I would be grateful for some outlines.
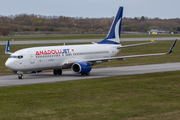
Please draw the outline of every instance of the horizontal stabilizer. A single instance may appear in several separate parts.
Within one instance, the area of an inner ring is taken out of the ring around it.
[[[121,47],[117,49],[123,48],[130,47],[131,47],[135,46],[148,44],[155,43],[157,42],[152,41],[154,42],[148,42],[144,43],[134,44],[122,46],[119,46]]]

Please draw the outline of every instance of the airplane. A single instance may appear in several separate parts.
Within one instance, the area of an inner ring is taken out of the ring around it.
[[[6,54],[10,54],[10,56],[5,63],[6,67],[13,71],[13,73],[17,74],[19,79],[24,79],[23,72],[34,73],[38,73],[42,71],[43,70],[49,70],[53,69],[53,74],[56,75],[61,75],[62,73],[62,69],[71,69],[72,72],[78,74],[85,75],[89,75],[93,65],[96,65],[104,62],[108,62],[113,59],[115,59],[119,61],[124,60],[127,58],[140,57],[147,56],[160,55],[164,55],[168,54],[172,52],[177,40],[178,39],[176,39],[168,53],[143,54],[141,55],[122,56],[118,57],[114,57],[117,53],[121,51],[122,48],[125,48],[140,45],[149,44],[153,42],[150,42],[121,46],[120,42],[121,28],[123,11],[123,7],[119,7],[116,17],[115,17],[108,34],[107,37],[98,43],[89,44],[81,45],[54,46],[36,47],[22,49],[17,51],[13,53],[10,52],[10,43],[8,39],[7,44],[5,51]]]

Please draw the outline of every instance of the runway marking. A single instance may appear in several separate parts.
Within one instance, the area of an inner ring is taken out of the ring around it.
[[[0,82],[9,81],[15,81],[13,80],[0,80]]]

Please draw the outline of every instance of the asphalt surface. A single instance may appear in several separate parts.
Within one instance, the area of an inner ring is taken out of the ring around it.
[[[48,40],[34,41],[35,40],[29,41],[10,41],[10,45],[21,45],[36,44],[57,44],[72,43],[88,43],[95,42],[99,42],[103,39],[83,39],[81,40]],[[173,40],[178,39],[179,41],[180,37],[167,37],[165,38],[133,38],[121,39],[121,41],[130,41],[128,42],[133,41],[148,41],[153,40],[158,41],[169,40]],[[0,45],[6,45],[7,41],[0,41]]]
[[[24,74],[24,78],[23,80],[19,80],[17,76],[18,75],[12,75],[0,76],[0,86],[8,86],[23,85],[32,84],[49,83],[63,81],[78,80],[87,79],[100,78],[114,76],[133,75],[137,74],[152,73],[162,72],[171,71],[179,71],[180,73],[180,62],[176,63],[172,63],[156,64],[144,65],[130,66],[120,67],[102,68],[92,69],[91,74],[88,76],[82,76],[78,74],[74,74],[70,71],[64,71],[62,75],[60,76],[54,76],[52,72],[41,73],[33,74]]]

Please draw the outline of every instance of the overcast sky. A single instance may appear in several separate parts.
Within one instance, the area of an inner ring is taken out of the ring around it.
[[[123,17],[131,17],[131,18],[144,16],[149,18],[153,18],[158,17],[162,19],[176,18],[180,18],[180,0],[0,0],[0,15],[14,15],[24,13],[29,14],[33,14],[49,16],[54,16],[52,15],[59,16],[77,17],[81,17],[85,18],[87,17],[91,18],[110,17],[115,16],[119,7],[119,6],[123,6],[124,10]]]

